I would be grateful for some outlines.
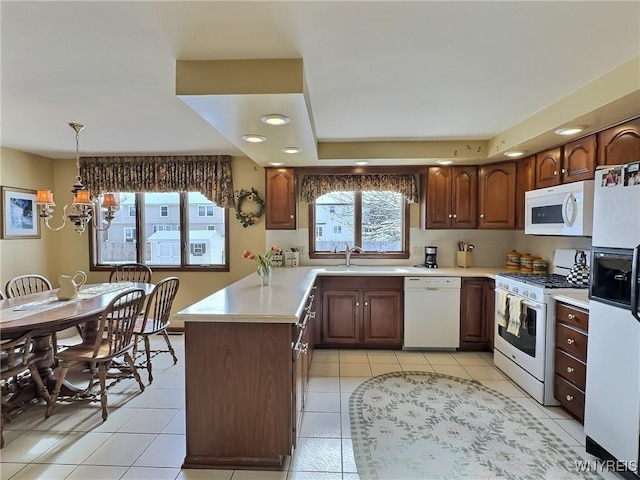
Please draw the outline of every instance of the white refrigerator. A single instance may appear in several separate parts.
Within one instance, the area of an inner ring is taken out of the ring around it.
[[[638,307],[640,296],[640,161],[630,164],[597,170],[595,180],[592,254],[589,296],[590,305],[584,428],[587,439],[586,448],[588,452],[603,459],[620,461],[619,468],[626,468],[624,475],[630,478],[640,478],[638,467],[640,460],[640,317]]]

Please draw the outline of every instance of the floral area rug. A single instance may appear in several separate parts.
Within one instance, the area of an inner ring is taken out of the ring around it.
[[[601,479],[597,473],[578,472],[575,465],[580,456],[538,421],[518,403],[476,382],[440,374],[424,372],[394,372],[375,377],[358,386],[350,397],[349,406],[353,446],[357,469],[361,480],[475,479],[562,480]]]

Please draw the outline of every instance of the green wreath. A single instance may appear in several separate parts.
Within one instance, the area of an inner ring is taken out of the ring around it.
[[[236,217],[242,224],[243,228],[245,228],[259,222],[265,210],[265,203],[261,198],[255,188],[251,188],[251,191],[243,189],[237,194],[236,211]],[[257,211],[247,212],[246,213],[242,211],[242,206],[245,201],[256,203]]]

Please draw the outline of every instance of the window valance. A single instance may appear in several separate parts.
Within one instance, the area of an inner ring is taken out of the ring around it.
[[[173,192],[186,191],[199,192],[221,207],[234,207],[235,203],[231,165],[231,155],[202,155],[198,156],[132,156],[110,157],[80,157],[80,175],[86,187],[94,194],[109,192]]]
[[[301,199],[307,203],[310,203],[316,200],[320,196],[333,191],[392,191],[402,194],[410,203],[414,203],[418,201],[418,191],[416,179],[414,174],[364,174],[360,175],[340,174],[323,174],[321,175],[305,175],[302,180],[301,191]]]

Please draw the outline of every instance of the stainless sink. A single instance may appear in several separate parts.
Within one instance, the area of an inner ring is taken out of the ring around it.
[[[396,267],[390,266],[378,266],[356,265],[347,266],[343,265],[337,266],[329,266],[323,267],[325,271],[342,271],[349,272],[347,271],[360,272],[396,272],[401,270]]]

